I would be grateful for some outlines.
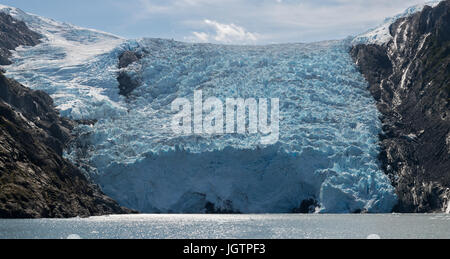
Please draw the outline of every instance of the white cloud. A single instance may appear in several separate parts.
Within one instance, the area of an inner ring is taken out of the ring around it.
[[[428,0],[225,0],[131,0],[139,3],[139,7],[133,6],[135,23],[142,23],[150,20],[158,23],[159,29],[164,28],[170,38],[200,42],[213,42],[243,44],[255,44],[290,42],[306,42],[330,39],[346,38],[346,36],[359,34],[379,24],[387,17],[393,16],[411,5],[425,2]],[[203,20],[208,16],[209,20]]]
[[[193,32],[193,36],[191,37],[187,37],[187,40],[190,41],[194,42],[207,43],[210,39],[210,35],[208,33],[202,32]]]
[[[193,32],[191,36],[186,38],[187,40],[195,42],[209,42],[213,43],[234,44],[252,44],[256,43],[258,39],[258,34],[249,32],[244,28],[234,24],[223,24],[216,21],[205,19],[203,22],[206,26],[211,28],[213,32],[212,33],[202,32]]]

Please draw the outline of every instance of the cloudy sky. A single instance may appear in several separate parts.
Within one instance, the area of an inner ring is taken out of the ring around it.
[[[82,0],[72,1],[50,0],[0,0],[1,4],[19,7],[25,11],[86,27],[102,30],[127,38],[151,37],[168,38],[182,41],[205,42],[235,44],[258,44],[296,42],[309,42],[323,40],[344,38],[350,35],[356,35],[380,23],[387,17],[392,16],[415,4],[427,2],[422,0],[125,0]]]

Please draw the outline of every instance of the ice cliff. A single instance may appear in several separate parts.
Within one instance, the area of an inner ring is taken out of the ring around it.
[[[305,212],[390,212],[397,201],[394,191],[378,160],[380,149],[378,135],[382,132],[375,101],[367,89],[368,85],[353,63],[349,54],[350,40],[314,43],[259,46],[231,46],[204,44],[191,44],[158,39],[124,40],[113,35],[77,27],[24,13],[14,8],[0,7],[44,36],[41,44],[33,47],[20,47],[12,54],[14,63],[6,68],[7,75],[34,89],[43,90],[51,95],[62,115],[73,119],[93,122],[75,129],[78,139],[65,155],[86,172],[105,192],[123,205],[143,212],[182,213],[221,212],[259,213],[300,211]],[[205,97],[232,98],[280,98],[280,139],[275,145],[260,145],[260,135],[180,136],[174,135],[171,129],[171,102],[178,97],[192,98],[194,91],[202,89]],[[116,79],[119,73],[124,73],[140,85],[125,97],[119,94],[119,84]],[[126,51],[139,53],[140,59],[124,68],[118,68],[119,56]]]

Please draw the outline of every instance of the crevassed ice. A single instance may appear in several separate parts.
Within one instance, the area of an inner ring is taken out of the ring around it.
[[[303,200],[314,198],[320,203],[319,212],[351,212],[365,209],[371,212],[390,212],[396,201],[393,188],[381,170],[377,158],[379,152],[378,137],[381,127],[374,101],[367,90],[367,84],[354,66],[348,53],[349,42],[334,41],[309,44],[293,44],[262,46],[228,46],[182,43],[166,40],[150,39],[126,42],[114,36],[59,23],[53,24],[32,15],[31,25],[45,35],[44,42],[36,47],[20,48],[14,54],[15,63],[7,68],[8,75],[33,88],[44,90],[51,94],[63,115],[75,119],[95,119],[99,121],[93,126],[80,126],[77,130],[80,137],[66,155],[82,168],[102,187],[103,191],[125,206],[145,212],[203,212],[208,203],[223,211],[230,210],[245,213],[290,212],[299,207]],[[258,135],[176,136],[171,131],[171,102],[179,96],[192,100],[195,89],[202,89],[204,97],[233,98],[280,98],[280,140],[276,145],[262,146]],[[128,100],[118,95],[118,84],[116,80],[118,55],[128,48],[142,53],[143,59],[127,68],[128,72],[143,83]]]
[[[289,212],[298,207],[303,200],[313,198],[320,202],[322,212],[349,212],[366,209],[372,212],[389,212],[395,202],[393,189],[379,167],[377,159],[379,148],[377,143],[380,130],[377,110],[364,80],[352,64],[346,44],[342,42],[326,42],[306,45],[302,44],[278,45],[259,47],[225,46],[180,43],[166,40],[143,40],[133,44],[146,58],[128,68],[129,73],[144,83],[126,103],[127,115],[104,118],[93,127],[84,127],[81,143],[90,148],[76,149],[69,155],[94,168],[93,178],[102,186],[104,191],[125,205],[146,212],[202,212],[208,202],[215,204],[216,209],[240,211],[244,213]],[[184,137],[174,135],[170,127],[172,118],[171,103],[176,97],[185,97],[193,101],[194,90],[203,90],[204,97],[233,98],[280,98],[280,142],[272,146],[261,146],[259,135],[188,136]]]
[[[364,80],[355,68],[348,54],[348,48],[345,42],[326,42],[311,44],[276,45],[260,47],[188,44],[164,40],[141,40],[136,49],[146,57],[127,70],[144,83],[127,103],[128,114],[119,118],[105,119],[88,130],[83,141],[93,147],[83,154],[85,162],[97,169],[96,180],[104,190],[125,205],[146,212],[201,212],[208,201],[220,209],[230,209],[242,212],[288,212],[299,206],[303,200],[313,198],[319,200],[322,212],[349,212],[366,209],[372,212],[389,212],[395,202],[394,190],[378,165],[377,156],[379,152],[378,135],[380,128],[376,107]],[[272,146],[259,146],[260,135],[189,136],[185,137],[175,136],[171,129],[171,102],[179,96],[193,100],[193,92],[202,89],[204,97],[233,98],[280,98],[280,142]]]

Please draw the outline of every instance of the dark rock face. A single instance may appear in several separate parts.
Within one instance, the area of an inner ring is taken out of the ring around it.
[[[63,149],[71,137],[70,132],[74,125],[74,122],[59,117],[58,113],[53,107],[53,101],[48,95],[40,91],[33,91],[0,74],[0,218],[42,218],[88,216],[97,215],[130,213],[131,211],[120,206],[113,200],[102,193],[99,188],[91,184],[80,171],[62,157]]]
[[[119,68],[125,68],[129,66],[131,64],[141,59],[141,55],[135,52],[131,51],[124,51],[119,57]]]
[[[0,65],[7,65],[11,64],[9,58],[11,54],[8,50],[13,50],[21,45],[28,46],[34,46],[38,44],[41,37],[40,35],[32,31],[21,21],[16,20],[10,16],[4,13],[0,13]]]
[[[133,63],[141,59],[142,55],[136,52],[132,51],[124,51],[119,57],[119,61],[118,66],[121,70],[118,74],[117,79],[119,83],[119,94],[127,97],[137,88],[141,85],[140,80],[136,78],[134,78],[127,72],[126,68]]]
[[[125,96],[129,96],[136,88],[140,86],[140,84],[138,80],[133,78],[125,71],[121,71],[118,76],[117,79],[119,83],[119,94]]]
[[[384,133],[381,137],[383,153],[379,154],[385,171],[396,188],[400,202],[395,210],[399,212],[429,212],[445,210],[449,205],[450,190],[450,51],[450,0],[441,2],[436,8],[425,7],[422,12],[398,20],[390,28],[393,39],[383,46],[371,45],[359,45],[352,48],[351,55],[369,83],[371,92],[377,101],[381,113]]]
[[[294,209],[292,213],[305,214],[315,213],[316,209],[320,207],[320,204],[315,199],[311,198],[312,199],[303,200],[299,208]]]
[[[206,202],[205,209],[206,210],[204,210],[206,214],[240,214],[240,212],[233,209],[233,206],[231,201],[227,200],[228,201],[224,201],[221,207],[217,208],[216,205],[210,202]]]

